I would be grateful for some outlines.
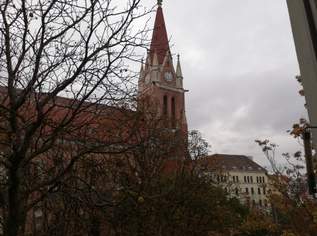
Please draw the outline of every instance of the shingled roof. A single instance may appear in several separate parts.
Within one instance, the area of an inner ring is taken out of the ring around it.
[[[213,168],[220,169],[228,171],[239,171],[258,172],[267,172],[266,169],[265,169],[255,162],[249,157],[244,155],[240,155],[220,154],[215,154],[206,157],[200,160],[200,165],[204,166],[207,168]]]

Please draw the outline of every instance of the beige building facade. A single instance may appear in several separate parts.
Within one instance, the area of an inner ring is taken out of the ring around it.
[[[229,175],[228,183],[230,187],[230,191],[231,195],[235,196],[240,199],[240,201],[250,206],[267,207],[269,206],[269,202],[267,197],[269,190],[267,187],[268,180],[265,172],[254,170],[238,170],[236,171],[228,171],[228,177]]]
[[[200,161],[200,171],[206,175],[210,176],[214,181],[215,183],[219,184],[233,197],[238,198],[241,202],[250,207],[254,207],[266,209],[270,206],[268,197],[271,190],[268,184],[269,183],[268,178],[267,171],[262,167],[251,159],[253,158],[242,155],[216,154],[209,156]]]

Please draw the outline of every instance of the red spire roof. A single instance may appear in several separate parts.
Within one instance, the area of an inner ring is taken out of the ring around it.
[[[167,51],[169,51],[169,44],[168,39],[167,32],[164,19],[162,7],[159,5],[157,10],[155,22],[153,32],[151,44],[150,49],[150,53],[151,63],[153,60],[153,56],[155,52],[158,56],[158,60],[159,64],[162,64],[165,57]]]

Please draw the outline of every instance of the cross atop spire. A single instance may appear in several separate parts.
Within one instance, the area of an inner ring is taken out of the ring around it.
[[[160,8],[162,5],[162,1],[164,0],[158,0],[157,3]]]

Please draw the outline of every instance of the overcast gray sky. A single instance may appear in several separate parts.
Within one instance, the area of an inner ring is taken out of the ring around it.
[[[212,146],[211,153],[225,153],[251,155],[258,162],[265,166],[267,162],[254,140],[268,138],[280,145],[280,152],[293,152],[300,148],[298,142],[287,134],[287,130],[301,117],[306,117],[306,111],[304,107],[304,99],[298,95],[299,85],[294,78],[299,72],[288,14],[286,0],[203,0],[195,1],[173,0],[164,0],[163,5],[164,14],[168,33],[171,39],[172,53],[180,53],[184,78],[184,85],[189,91],[186,96],[187,117],[190,129],[198,129]],[[154,15],[150,25],[152,26],[154,20]]]

